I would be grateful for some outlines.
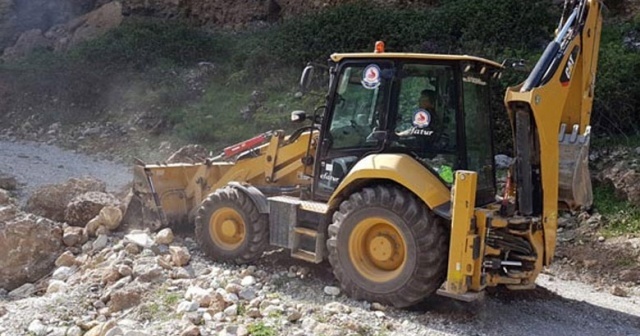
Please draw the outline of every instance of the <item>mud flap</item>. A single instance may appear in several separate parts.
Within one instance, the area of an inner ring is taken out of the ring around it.
[[[139,229],[150,228],[153,232],[169,225],[164,214],[160,207],[160,203],[157,195],[154,189],[153,184],[144,167],[145,166],[137,165],[134,168],[134,177],[132,191],[123,219],[123,223],[127,224],[131,228],[141,228]]]
[[[565,204],[570,209],[589,208],[593,202],[592,187],[588,164],[589,160],[590,126],[586,127],[584,134],[578,134],[579,130],[579,125],[574,125],[571,134],[566,134],[566,124],[562,124],[559,134],[559,160],[560,164],[559,171],[559,201]]]

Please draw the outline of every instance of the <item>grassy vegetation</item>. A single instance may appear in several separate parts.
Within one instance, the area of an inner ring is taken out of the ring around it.
[[[161,106],[150,111],[166,121],[165,131],[174,132],[186,140],[218,147],[243,139],[252,134],[274,128],[288,127],[288,113],[295,109],[311,109],[323,102],[319,97],[308,96],[301,100],[294,98],[299,72],[307,61],[325,62],[331,52],[370,51],[375,40],[385,40],[389,50],[475,54],[500,61],[506,57],[525,58],[533,64],[552,35],[560,9],[549,0],[518,2],[507,0],[450,0],[430,9],[398,9],[361,2],[329,9],[320,13],[292,19],[266,29],[241,32],[204,32],[179,22],[132,20],[101,38],[86,43],[62,55],[40,50],[21,62],[0,65],[0,75],[11,74],[19,91],[46,92],[72,103],[76,108],[55,110],[42,116],[41,120],[52,122],[57,118],[72,123],[103,117],[113,102],[96,99],[96,95],[112,91],[114,86],[122,86],[132,92],[122,100],[134,102],[132,110],[143,110],[151,106]],[[604,30],[593,121],[597,133],[633,134],[640,123],[640,114],[635,112],[640,100],[640,53],[628,43],[629,37],[640,36],[640,19],[624,21],[609,17]],[[509,152],[510,133],[501,103],[505,87],[523,80],[525,73],[506,73],[502,81],[494,85],[494,105],[499,143],[504,144],[499,150]],[[203,92],[193,93],[177,78],[184,69],[192,68],[200,62],[211,62],[216,71],[207,78]],[[250,120],[243,119],[239,112],[251,102],[249,97],[254,90],[260,90],[267,97]],[[146,90],[128,89],[128,83],[140,82]],[[37,104],[42,98],[37,95],[19,103]]]
[[[258,322],[256,323],[250,324],[247,329],[248,330],[250,335],[253,336],[275,336],[277,335],[277,331],[274,327],[267,325],[263,322]]]
[[[628,135],[623,133],[621,134],[608,135],[606,134],[597,134],[592,138],[591,145],[595,148],[607,148],[612,149],[618,147],[625,147],[636,148],[640,147],[640,133]]]
[[[626,234],[637,234],[640,230],[640,208],[632,205],[625,201],[620,200],[615,196],[614,192],[610,187],[602,186],[598,186],[594,188],[594,200],[595,208],[606,218],[606,222],[603,228],[603,233],[608,236],[616,236]]]

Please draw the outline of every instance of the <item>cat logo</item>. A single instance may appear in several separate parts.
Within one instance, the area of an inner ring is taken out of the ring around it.
[[[563,87],[567,87],[569,85],[575,66],[578,55],[579,49],[580,48],[576,46],[570,54],[566,64],[562,73],[561,72],[560,80],[561,84]]]

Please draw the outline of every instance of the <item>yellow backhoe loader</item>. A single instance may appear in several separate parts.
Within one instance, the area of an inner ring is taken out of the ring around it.
[[[344,291],[352,297],[402,307],[412,305],[435,293],[469,301],[479,297],[487,286],[505,285],[511,289],[532,289],[543,266],[550,264],[555,251],[558,209],[590,206],[592,199],[587,162],[590,133],[590,122],[602,20],[600,0],[567,1],[555,36],[524,83],[506,90],[505,104],[513,129],[515,157],[507,194],[497,197],[489,85],[505,68],[503,64],[473,56],[384,52],[384,43],[377,43],[373,53],[332,54],[329,63],[330,84],[325,105],[308,115],[300,110],[291,114],[293,121],[309,123],[288,136],[282,131],[271,131],[226,149],[219,155],[196,164],[138,164],[134,169],[134,196],[127,219],[137,219],[154,229],[194,222],[196,239],[203,251],[213,260],[246,264],[260,257],[268,245],[289,249],[292,257],[318,263],[328,259]],[[302,72],[301,85],[308,86],[314,67],[310,65]],[[143,210],[137,217],[130,214],[135,208]]]

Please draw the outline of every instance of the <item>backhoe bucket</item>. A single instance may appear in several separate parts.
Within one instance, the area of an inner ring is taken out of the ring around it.
[[[566,124],[562,124],[559,136],[559,152],[560,156],[559,183],[559,202],[563,203],[570,209],[589,208],[593,202],[591,179],[588,166],[589,160],[590,126],[587,126],[583,135],[579,135],[579,125],[574,125],[572,133],[566,134]]]
[[[126,211],[123,217],[123,223],[127,224],[130,228],[139,228],[141,229],[148,228],[155,231],[168,225],[164,214],[159,207],[159,202],[158,197],[143,165],[136,165],[133,170],[134,174],[132,192],[130,196]]]

